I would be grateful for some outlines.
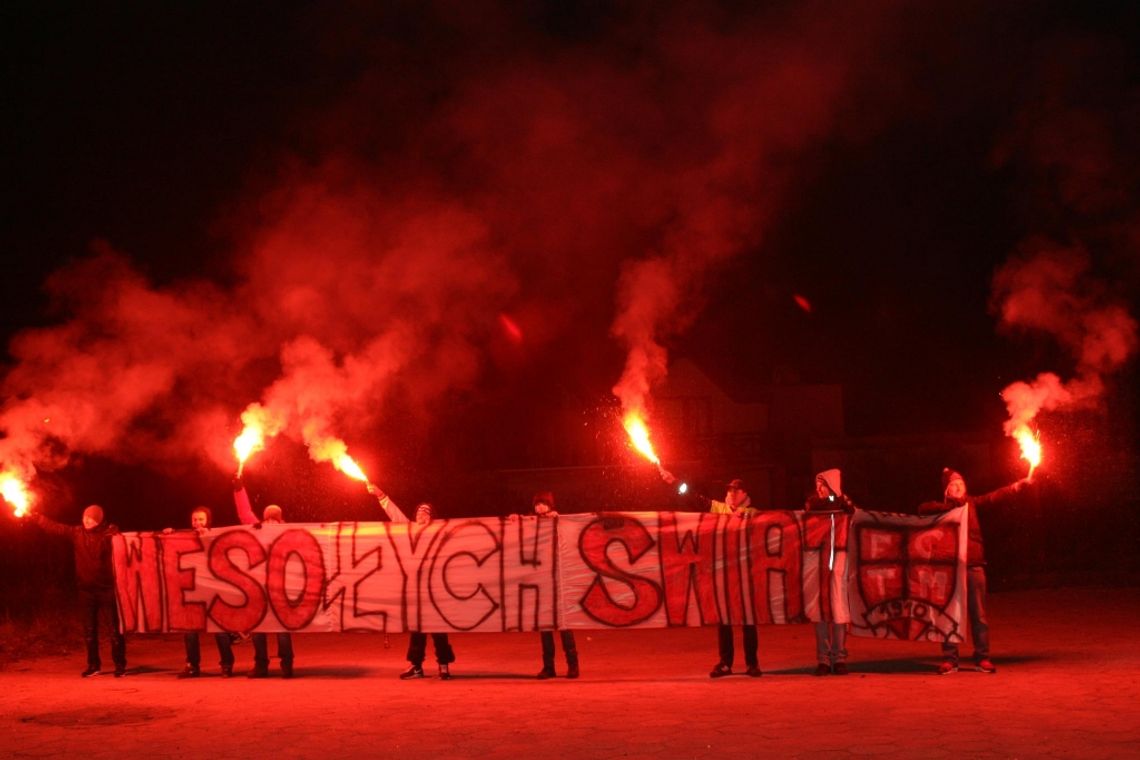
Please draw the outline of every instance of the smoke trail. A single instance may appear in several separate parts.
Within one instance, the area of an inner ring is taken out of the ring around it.
[[[872,48],[890,17],[889,6],[868,6],[836,16],[806,13],[748,28],[746,34],[720,36],[706,31],[668,53],[679,61],[699,52],[709,71],[725,70],[729,84],[707,93],[708,131],[702,158],[676,174],[669,199],[670,214],[663,234],[644,257],[624,263],[617,296],[618,311],[610,332],[629,349],[623,374],[613,390],[627,412],[645,414],[649,390],[667,374],[667,352],[661,342],[687,328],[703,303],[708,280],[731,258],[757,250],[768,222],[793,184],[795,157],[806,148],[835,134],[837,116],[855,94]],[[844,24],[855,24],[862,34],[850,35]]]
[[[324,104],[311,112],[300,107],[287,132],[289,148],[265,146],[279,157],[269,173],[251,177],[246,196],[217,223],[232,243],[232,286],[197,280],[155,283],[107,249],[59,273],[49,283],[62,323],[19,335],[9,349],[16,364],[2,381],[0,462],[26,467],[60,468],[77,452],[164,467],[198,457],[232,469],[237,419],[242,409],[259,408],[282,434],[317,450],[328,442],[423,435],[442,420],[440,400],[474,386],[492,365],[504,313],[516,315],[526,362],[594,363],[607,325],[630,353],[619,391],[624,405],[639,407],[665,367],[664,338],[685,328],[704,301],[710,275],[734,256],[755,249],[800,170],[795,159],[804,148],[828,138],[865,60],[873,60],[890,3],[847,9],[811,4],[792,10],[659,9],[606,16],[580,36],[560,37],[505,9],[482,15],[447,6],[411,10],[436,44],[430,56],[409,48],[402,23],[385,35],[356,34],[375,19],[348,25],[334,14],[313,16],[305,30],[328,69],[340,72],[346,59],[360,75],[308,101]],[[397,430],[390,429],[395,407],[410,410]]]
[[[1021,181],[1027,211],[1035,218],[1035,230],[1047,219],[1053,230],[1028,238],[994,277],[991,303],[1002,329],[1035,331],[1052,336],[1073,360],[1073,375],[1067,380],[1047,371],[1030,381],[1015,382],[1002,391],[1010,417],[1005,427],[1007,434],[1028,429],[1038,412],[1095,407],[1101,403],[1109,376],[1120,369],[1137,351],[1137,322],[1128,309],[1127,288],[1135,286],[1136,230],[1140,217],[1135,195],[1127,189],[1136,186],[1135,136],[1138,128],[1135,109],[1121,109],[1118,104],[1135,96],[1135,87],[1124,78],[1126,52],[1110,41],[1091,38],[1058,39],[1040,49],[1026,88],[1026,98],[1008,133],[995,150],[995,160]]]
[[[1088,253],[1079,247],[1063,248],[1037,242],[1026,245],[1020,254],[1004,265],[995,275],[993,296],[1002,328],[1041,331],[1053,336],[1073,358],[1075,365],[1074,377],[1066,382],[1052,372],[1041,373],[1030,382],[1017,381],[1001,391],[1010,415],[1004,429],[1008,435],[1029,427],[1038,412],[1089,407],[1098,402],[1105,389],[1105,376],[1119,369],[1135,352],[1138,344],[1137,322],[1122,304],[1114,301],[1102,282],[1091,273]]]

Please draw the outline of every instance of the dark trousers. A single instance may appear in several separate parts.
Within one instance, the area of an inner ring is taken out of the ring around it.
[[[224,668],[232,668],[234,661],[234,656],[232,648],[232,641],[228,633],[215,633],[214,637],[220,658],[219,664]],[[187,663],[195,668],[200,667],[201,658],[200,651],[200,639],[197,633],[184,634]]]
[[[727,666],[732,667],[734,659],[733,626],[723,624],[718,626],[718,641],[720,657],[720,661]],[[743,625],[743,642],[746,665],[750,667],[758,667],[758,629],[756,625]]]
[[[967,568],[967,608],[974,648],[974,660],[978,661],[988,658],[990,649],[989,630],[985,610],[985,601],[987,590],[987,584],[984,566],[972,566]],[[957,644],[946,642],[941,647],[945,659],[957,664],[959,659],[959,649]]]
[[[554,631],[540,631],[543,666],[546,670],[554,670],[555,650]],[[568,665],[573,666],[578,665],[578,657],[575,640],[572,630],[560,630],[559,634],[563,651]]]
[[[412,632],[406,659],[416,667],[422,667],[426,654],[426,646],[428,634],[421,632]],[[455,661],[454,652],[445,633],[432,633],[431,636],[436,656],[437,662],[442,665],[449,664]]]
[[[126,669],[126,653],[125,636],[119,631],[115,594],[113,590],[84,590],[80,589],[79,593],[88,665],[95,668],[101,668],[99,649],[99,629],[102,628],[108,632],[111,642],[111,655],[116,669]]]
[[[253,633],[251,637],[254,650],[254,663],[256,668],[267,668],[269,664],[267,634],[261,633]],[[293,665],[294,653],[290,633],[276,633],[277,645],[277,655],[282,665],[289,666]]]

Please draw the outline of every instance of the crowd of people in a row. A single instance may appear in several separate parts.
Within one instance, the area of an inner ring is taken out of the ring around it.
[[[967,532],[967,612],[970,624],[975,669],[984,673],[997,673],[990,656],[989,628],[985,610],[986,586],[984,543],[977,509],[1006,500],[1031,482],[1027,478],[978,497],[969,495],[963,475],[949,468],[944,468],[942,474],[943,499],[922,503],[917,511],[922,515],[933,515],[969,504]],[[847,624],[828,621],[814,622],[817,663],[815,675],[848,675]],[[804,509],[808,511],[853,513],[856,507],[842,489],[840,469],[829,469],[815,475],[814,492],[805,501]],[[759,511],[752,503],[743,481],[735,478],[728,485],[723,502],[694,495],[715,513],[733,514],[743,518],[751,517]],[[717,678],[731,674],[735,656],[732,626],[718,625],[718,638],[720,658],[710,673],[710,677]],[[758,659],[758,625],[744,625],[743,636],[746,674],[755,677],[762,675]],[[938,674],[947,675],[959,671],[959,646],[952,641],[942,644],[942,660],[938,669]],[[670,472],[662,470],[662,478],[671,485],[677,480]]]
[[[97,504],[85,508],[80,526],[67,526],[35,512],[30,518],[47,532],[68,538],[72,542],[88,664],[81,677],[100,675],[99,629],[109,631],[115,678],[126,674],[126,640],[118,626],[110,538],[119,532]],[[982,496],[970,496],[962,474],[947,468],[942,473],[943,499],[920,504],[919,514],[936,514],[968,504],[967,599],[975,669],[985,673],[997,672],[990,656],[988,624],[985,611],[986,589],[984,545],[977,509],[1005,499],[1029,483],[1028,478]],[[848,675],[845,623],[823,621],[814,624],[817,662],[814,675]],[[431,636],[441,679],[450,680],[455,654],[447,634],[412,631],[407,656],[410,667],[398,676],[404,680],[423,678],[427,639]],[[815,475],[814,492],[806,499],[805,511],[854,513],[855,506],[842,490],[840,469],[830,469]],[[753,504],[742,479],[728,481],[723,502],[689,491],[689,496],[710,512],[748,518],[760,511]],[[234,502],[241,524],[284,523],[282,507],[272,504],[265,507],[259,521],[242,482],[235,479]],[[732,674],[735,657],[733,629],[731,625],[718,625],[719,660],[708,675],[718,678]],[[762,675],[758,657],[758,625],[742,625],[745,674],[754,678]],[[232,647],[245,636],[222,632],[214,634],[222,677],[232,677],[235,659]],[[253,632],[254,665],[246,675],[252,679],[269,677],[268,634]],[[178,678],[196,678],[202,673],[199,634],[185,634],[186,663]],[[536,678],[545,679],[556,677],[554,631],[541,631],[542,668]],[[294,651],[290,633],[277,633],[277,656],[283,678],[294,677]],[[573,631],[559,630],[568,678],[579,678],[579,659]],[[369,489],[393,523],[412,522],[389,496],[370,484]],[[204,535],[213,527],[212,511],[201,505],[190,512],[190,529]],[[959,670],[959,645],[946,641],[942,646],[943,659],[937,672],[951,674]],[[533,495],[533,512],[542,519],[556,516],[554,495],[547,491]],[[413,521],[424,526],[435,517],[431,503],[420,503]],[[678,480],[664,469],[661,477],[672,486]]]

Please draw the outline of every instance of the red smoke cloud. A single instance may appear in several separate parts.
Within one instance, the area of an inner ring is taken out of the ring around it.
[[[1027,99],[994,155],[995,161],[1013,173],[1023,186],[1026,209],[1034,219],[1048,219],[1054,231],[1027,239],[993,278],[992,305],[1003,329],[1036,331],[1052,336],[1073,359],[1073,376],[1067,381],[1048,371],[1031,381],[1013,383],[1001,392],[1010,414],[1006,434],[1028,426],[1040,411],[1086,408],[1099,404],[1109,375],[1120,369],[1137,351],[1138,324],[1127,308],[1127,289],[1137,276],[1135,230],[1140,223],[1140,212],[1133,190],[1139,178],[1132,150],[1138,126],[1134,109],[1120,108],[1122,91],[1135,99],[1135,87],[1124,82],[1128,52],[1101,39],[1059,39],[1040,49],[1026,84]]]
[[[1065,383],[1054,373],[1042,373],[1032,382],[1016,382],[1001,391],[1011,417],[1006,425],[1006,433],[1028,425],[1038,412],[1087,406],[1096,403],[1104,389],[1103,376],[1115,371],[1131,357],[1138,345],[1137,324],[1123,305],[1114,301],[1102,282],[1092,275],[1088,253],[1080,248],[1060,248],[1039,241],[1025,245],[1022,252],[1002,267],[994,277],[994,297],[1002,328],[1042,331],[1052,336],[1074,357],[1075,377]]]
[[[106,251],[57,275],[50,285],[65,323],[20,335],[11,346],[16,365],[2,382],[0,462],[58,468],[75,451],[161,464],[202,456],[231,469],[239,413],[253,402],[289,437],[313,447],[332,438],[415,435],[409,426],[391,430],[389,411],[396,402],[428,422],[439,398],[477,383],[491,360],[488,345],[502,336],[498,314],[525,314],[531,356],[554,343],[594,361],[607,325],[629,355],[616,391],[626,408],[643,408],[649,388],[666,372],[665,340],[686,328],[707,298],[710,278],[733,257],[755,253],[783,199],[797,187],[800,153],[839,133],[839,114],[856,99],[892,16],[892,3],[806,5],[787,11],[663,10],[634,15],[584,40],[559,40],[538,34],[508,13],[434,9],[432,54],[407,49],[403,39],[365,34],[370,25],[315,14],[310,20],[332,71],[359,73],[340,90],[331,83],[326,108],[291,125],[298,151],[282,153],[271,178],[252,178],[250,198],[224,218],[233,243],[234,284],[228,288],[202,281],[155,284]],[[582,345],[563,347],[576,334]]]
[[[8,348],[16,363],[3,379],[4,404],[0,412],[0,459],[28,474],[33,466],[50,470],[65,464],[72,451],[112,456],[120,460],[167,464],[200,456],[205,431],[223,429],[230,413],[228,397],[240,386],[239,368],[248,361],[255,331],[253,323],[233,307],[232,297],[206,282],[161,290],[154,288],[104,243],[98,243],[93,257],[56,273],[46,285],[56,310],[72,318],[59,326],[23,331]]]
[[[687,328],[704,299],[707,280],[731,258],[756,249],[763,238],[766,224],[791,186],[796,155],[837,131],[837,116],[855,95],[863,70],[859,64],[878,41],[886,15],[881,6],[861,11],[848,10],[837,15],[804,13],[776,25],[758,24],[739,36],[716,34],[704,29],[682,35],[676,28],[678,45],[668,53],[669,62],[683,72],[691,68],[704,75],[699,81],[719,81],[721,86],[685,93],[704,106],[702,151],[664,178],[669,215],[660,219],[663,234],[649,246],[648,254],[624,264],[618,290],[618,310],[611,333],[629,348],[624,372],[613,390],[627,412],[645,413],[649,389],[666,374],[667,353],[660,341]],[[722,294],[731,299],[742,294]]]

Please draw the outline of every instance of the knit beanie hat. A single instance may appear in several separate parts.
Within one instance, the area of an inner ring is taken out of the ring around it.
[[[420,512],[426,512],[430,520],[434,517],[434,509],[433,505],[427,502],[423,502],[418,505],[416,511],[417,518]]]
[[[821,482],[830,489],[833,494],[837,497],[842,496],[841,483],[841,470],[834,468],[820,472],[816,475],[815,482]]]
[[[960,480],[964,482],[963,476],[959,473],[949,468],[944,468],[942,472],[942,478],[941,480],[944,493],[949,486],[949,484],[954,480]]]
[[[534,494],[532,501],[532,506],[536,506],[541,503],[546,504],[552,511],[555,507],[555,501],[553,493],[549,491],[541,491]]]
[[[97,524],[101,524],[104,519],[104,510],[98,505],[89,505],[84,511],[83,516],[84,519],[92,519]]]

